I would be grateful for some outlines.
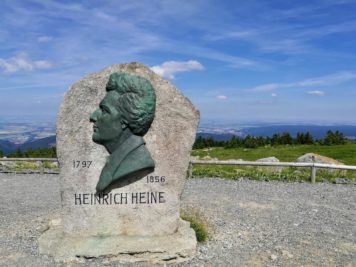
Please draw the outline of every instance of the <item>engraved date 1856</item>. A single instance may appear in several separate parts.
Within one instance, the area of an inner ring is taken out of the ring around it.
[[[147,183],[164,183],[166,179],[166,177],[164,176],[154,176],[150,175],[152,176],[147,176],[146,179],[147,179]]]

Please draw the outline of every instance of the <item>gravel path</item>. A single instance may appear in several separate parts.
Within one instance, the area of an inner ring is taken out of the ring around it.
[[[197,210],[204,215],[213,232],[211,240],[198,246],[198,253],[193,260],[180,266],[356,266],[356,186],[350,185],[319,184],[247,181],[230,181],[218,179],[192,179],[187,182],[182,201],[183,208]],[[37,240],[49,219],[59,215],[60,209],[59,184],[58,175],[28,175],[0,174],[0,266],[69,266],[54,263],[51,257],[38,254]],[[102,259],[92,259],[80,264],[74,264],[70,266],[146,266],[143,264],[124,265],[116,263],[107,263]]]

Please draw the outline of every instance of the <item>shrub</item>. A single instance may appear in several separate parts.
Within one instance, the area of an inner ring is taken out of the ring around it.
[[[190,222],[190,224],[191,228],[195,231],[196,237],[198,242],[205,242],[209,237],[209,228],[210,228],[205,217],[203,216],[201,212],[191,209],[182,209],[181,212],[181,218],[186,221]]]

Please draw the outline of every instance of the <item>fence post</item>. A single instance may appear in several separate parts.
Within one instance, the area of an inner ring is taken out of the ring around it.
[[[316,173],[315,160],[315,156],[312,156],[312,160],[313,164],[312,162],[311,173],[311,177],[310,177],[311,179],[311,183],[315,183],[316,179]]]
[[[41,162],[41,174],[44,174],[44,169],[43,160],[39,161]]]
[[[311,168],[311,183],[315,183],[316,179],[316,168],[313,163],[313,166]]]
[[[190,160],[188,168],[188,179],[191,178],[192,178],[193,166],[192,162]]]

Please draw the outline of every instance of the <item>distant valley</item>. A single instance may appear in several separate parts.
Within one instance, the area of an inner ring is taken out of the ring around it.
[[[274,124],[260,123],[240,125],[234,124],[214,124],[205,123],[199,127],[197,136],[207,137],[211,137],[216,140],[230,140],[232,136],[237,136],[244,137],[248,135],[257,136],[271,136],[276,133],[289,132],[294,138],[298,132],[310,132],[315,139],[319,139],[323,138],[328,130],[342,132],[348,139],[356,140],[356,125],[324,125],[302,124]],[[19,122],[15,123],[8,123],[0,122],[0,150],[7,154],[12,152],[19,148],[23,151],[33,148],[46,148],[55,146],[56,142],[55,131],[55,127],[54,123],[23,123]]]
[[[322,139],[325,135],[328,130],[334,131],[339,131],[343,133],[347,138],[352,140],[356,140],[356,125],[301,125],[285,125],[280,124],[276,125],[266,125],[258,126],[260,125],[242,126],[208,126],[200,127],[197,135],[207,138],[207,137],[211,137],[216,140],[223,141],[229,140],[233,136],[244,137],[248,135],[255,136],[272,136],[273,134],[280,133],[288,132],[294,137],[300,132],[304,133],[308,132],[312,135],[314,139]]]
[[[14,151],[19,148],[23,151],[32,148],[42,148],[55,146],[56,142],[55,131],[55,127],[53,123],[23,123],[19,122],[13,123],[6,123],[0,122],[0,150],[6,154],[10,153]]]

